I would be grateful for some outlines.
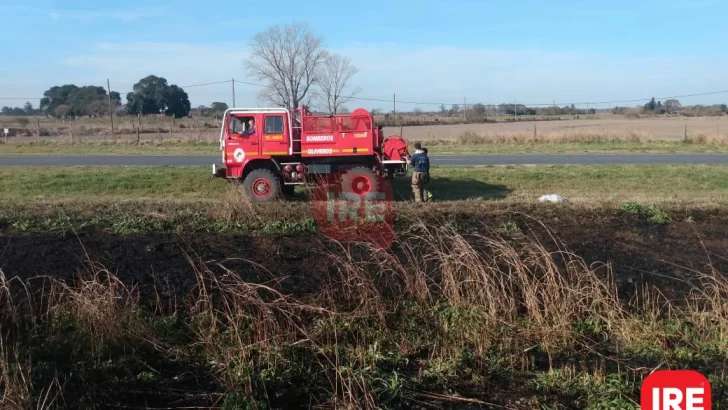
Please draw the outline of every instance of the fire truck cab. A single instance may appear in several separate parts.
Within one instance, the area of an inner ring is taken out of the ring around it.
[[[213,163],[213,175],[233,181],[240,181],[247,196],[254,202],[263,202],[278,199],[286,195],[291,195],[296,185],[312,184],[324,179],[343,184],[342,188],[363,196],[376,195],[378,178],[390,179],[407,174],[408,142],[399,136],[384,137],[381,126],[375,126],[372,115],[366,109],[356,109],[351,114],[337,115],[314,115],[304,106],[294,111],[283,108],[233,108],[226,110],[222,122],[220,134],[220,144],[222,168]]]

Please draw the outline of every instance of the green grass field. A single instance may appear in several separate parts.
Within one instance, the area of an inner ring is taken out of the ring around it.
[[[522,154],[601,153],[728,153],[728,145],[696,142],[692,143],[660,141],[646,142],[619,141],[579,142],[534,142],[512,143],[498,142],[478,143],[436,140],[423,143],[430,149],[430,155]],[[102,142],[67,143],[45,142],[17,144],[13,143],[0,143],[0,155],[220,155],[219,144],[215,142],[186,142],[170,141],[164,142],[122,143]]]
[[[475,200],[533,202],[543,194],[558,193],[571,202],[596,203],[619,201],[631,201],[705,203],[722,203],[728,201],[728,166],[712,165],[617,165],[607,166],[566,165],[560,166],[436,166],[432,168],[431,190],[437,201]],[[5,201],[62,200],[113,201],[138,200],[162,200],[174,202],[220,201],[230,193],[230,184],[224,180],[211,178],[209,167],[199,166],[180,167],[168,166],[149,166],[145,167],[9,167],[0,169],[0,198]],[[412,197],[408,178],[397,178],[393,184],[396,200],[403,201]]]
[[[64,402],[68,408],[117,407],[152,408],[252,408],[271,399],[273,408],[285,408],[315,399],[351,408],[398,408],[425,401],[436,406],[520,402],[520,408],[558,409],[565,402],[590,410],[610,408],[637,409],[640,381],[655,367],[697,369],[711,379],[715,402],[726,403],[725,367],[728,281],[706,261],[708,251],[720,266],[728,223],[723,207],[728,200],[728,166],[576,165],[572,166],[436,166],[432,168],[433,204],[410,204],[409,178],[396,179],[397,218],[395,246],[385,251],[333,243],[323,235],[302,190],[295,201],[250,207],[226,181],[211,178],[209,167],[0,167],[0,304],[7,307],[0,316],[0,397],[13,408],[40,408],[39,402]],[[554,207],[536,202],[540,195],[558,192],[571,202]],[[552,242],[552,233],[569,243]],[[553,226],[543,231],[538,222]]]

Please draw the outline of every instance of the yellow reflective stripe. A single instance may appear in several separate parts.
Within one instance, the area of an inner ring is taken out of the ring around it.
[[[263,152],[262,156],[263,155],[286,155],[289,153],[286,151],[276,151],[274,152]]]
[[[355,151],[358,153],[363,152],[368,152],[369,150],[365,148],[359,148]],[[354,153],[354,149],[342,149],[341,152],[352,153]]]

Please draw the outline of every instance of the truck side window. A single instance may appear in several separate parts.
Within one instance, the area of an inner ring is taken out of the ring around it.
[[[230,119],[228,131],[229,134],[239,134],[246,130],[249,126],[249,121],[254,117],[235,117],[235,116]]]
[[[267,116],[265,119],[265,123],[264,132],[267,134],[279,134],[283,133],[283,116]]]

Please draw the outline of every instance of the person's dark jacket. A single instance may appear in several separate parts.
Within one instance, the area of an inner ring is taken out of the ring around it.
[[[428,156],[423,152],[415,152],[411,157],[411,163],[413,167],[413,171],[416,172],[429,173],[430,165]]]

